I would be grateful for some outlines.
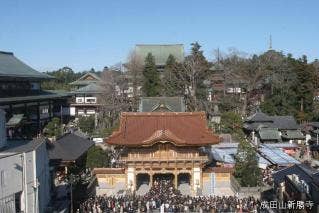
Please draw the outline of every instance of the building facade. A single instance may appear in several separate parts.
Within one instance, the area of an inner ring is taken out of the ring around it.
[[[13,53],[0,51],[0,106],[6,113],[6,117],[8,136],[11,138],[16,138],[31,137],[40,132],[46,124],[52,117],[56,116],[64,118],[68,116],[68,99],[71,95],[64,92],[50,91],[45,91],[41,89],[41,82],[53,79],[53,77],[35,70],[16,58]]]
[[[0,149],[0,213],[17,212],[25,212],[40,213],[45,212],[50,202],[50,184],[49,163],[47,153],[45,139],[36,139],[32,141],[9,141],[5,148]]]
[[[100,104],[99,101],[100,96],[101,98],[102,89],[101,85],[100,85],[102,81],[100,77],[93,73],[87,73],[77,80],[69,84],[74,87],[74,89],[71,93],[74,95],[72,101],[70,105],[70,115],[75,117],[82,116],[94,116],[98,113]]]
[[[191,195],[202,194],[203,190],[203,184],[204,170],[205,165],[209,162],[209,158],[205,150],[212,144],[219,143],[219,137],[213,134],[211,130],[207,128],[206,121],[206,117],[204,112],[154,112],[150,113],[122,113],[119,130],[114,132],[106,142],[119,151],[119,159],[117,159],[122,169],[122,173],[117,173],[117,178],[118,182],[112,185],[121,184],[121,181],[125,181],[125,188],[135,191],[139,194],[146,193],[155,181],[161,179],[169,179],[173,181],[176,188],[180,189],[182,193]],[[113,174],[110,171],[107,175],[103,174],[97,174],[102,185],[106,183],[110,184],[113,181],[108,181]]]

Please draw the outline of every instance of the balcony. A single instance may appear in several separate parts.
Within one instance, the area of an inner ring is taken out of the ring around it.
[[[134,156],[126,157],[121,157],[120,161],[125,162],[123,163],[130,162],[174,162],[179,161],[204,162],[208,161],[208,156],[204,156],[188,157],[185,156],[177,157],[172,156],[168,157],[152,157],[138,156],[132,155]]]

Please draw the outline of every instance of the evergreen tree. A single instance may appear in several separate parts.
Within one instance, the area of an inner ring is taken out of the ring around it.
[[[44,134],[49,137],[55,137],[57,138],[61,136],[62,134],[62,127],[60,121],[60,119],[56,117],[55,117],[45,126],[44,130]]]
[[[249,142],[243,139],[242,139],[239,144],[237,153],[236,158],[235,171],[234,175],[239,181],[241,185],[245,187],[250,186],[252,187],[260,185],[261,181],[261,172],[258,166],[258,158],[256,153],[254,149],[249,143]]]
[[[93,116],[89,116],[87,117],[83,116],[79,118],[78,125],[81,130],[82,131],[90,135],[94,132],[95,128],[95,117]]]
[[[164,75],[162,81],[163,81],[162,86],[163,84],[163,94],[166,96],[176,96],[184,94],[182,93],[181,93],[178,80],[178,76],[176,75],[178,71],[175,69],[178,69],[178,65],[174,56],[173,55],[169,55],[168,59],[167,59],[164,71]]]
[[[178,78],[184,82],[187,95],[185,96],[187,105],[190,111],[196,111],[205,108],[205,104],[207,100],[207,89],[204,83],[205,80],[207,80],[209,72],[210,64],[206,59],[204,55],[200,45],[196,42],[191,44],[192,48],[191,49],[191,54],[184,59],[183,65],[183,69],[181,75],[185,77]]]
[[[86,158],[86,167],[93,169],[94,168],[98,168],[109,167],[111,163],[110,154],[110,153],[97,146],[93,146],[88,150]]]
[[[145,59],[145,64],[143,72],[144,80],[142,89],[145,96],[150,97],[155,96],[159,96],[161,92],[161,83],[160,79],[159,74],[156,68],[155,60],[152,54],[150,52]]]

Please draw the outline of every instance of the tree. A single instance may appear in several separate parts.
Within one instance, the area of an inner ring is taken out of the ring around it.
[[[71,68],[66,66],[67,67],[64,67],[55,71],[47,72],[45,73],[52,76],[56,78],[55,79],[48,81],[44,81],[41,86],[43,88],[41,89],[52,90],[70,90],[71,87],[70,87],[69,83],[76,80],[79,76],[77,72],[76,74]]]
[[[185,58],[184,65],[184,69],[180,75],[184,75],[184,79],[188,84],[186,87],[187,92],[186,97],[186,101],[188,102],[188,106],[190,111],[197,111],[205,108],[205,102],[207,102],[207,89],[204,83],[209,73],[210,64],[206,59],[204,55],[200,45],[196,42],[191,44],[192,48],[191,49],[191,54]]]
[[[126,111],[130,111],[130,103],[128,98],[123,90],[126,84],[124,80],[123,82],[124,74],[119,71],[109,70],[105,70],[101,76],[102,81],[99,85],[101,88],[101,93],[98,98],[100,105],[100,111],[98,121],[99,119],[98,125],[99,129],[109,128],[114,126],[117,122],[118,119],[121,112]]]
[[[260,185],[261,181],[261,172],[258,166],[258,158],[256,152],[253,147],[249,144],[249,142],[245,140],[241,140],[239,144],[237,153],[236,158],[235,170],[234,175],[239,181],[241,185],[245,187],[250,186],[252,187]]]
[[[95,128],[95,118],[94,116],[90,116],[86,117],[84,116],[82,116],[79,118],[78,125],[81,130],[82,131],[90,135],[94,132]]]
[[[111,158],[109,152],[108,152],[97,146],[93,146],[88,150],[86,160],[86,167],[91,169],[95,168],[110,167],[111,163]]]
[[[163,84],[162,82],[163,88],[163,95],[170,97],[174,96],[183,95],[185,95],[183,93],[181,94],[180,90],[181,88],[178,81],[176,74],[175,75],[176,70],[178,67],[175,57],[173,55],[169,55],[168,59],[167,59],[164,71],[163,80],[162,78]]]
[[[170,85],[172,85],[171,89],[176,89],[176,93],[173,95],[184,95],[186,103],[189,111],[205,110],[209,113],[209,107],[207,99],[207,87],[204,83],[207,79],[209,75],[209,71],[210,63],[206,59],[204,55],[200,45],[196,42],[191,44],[191,54],[185,57],[184,61],[180,63],[173,63],[172,57],[169,60],[169,66],[167,69],[171,70],[171,76],[168,77],[172,79],[171,80]],[[168,73],[165,77],[167,78]]]
[[[241,140],[244,138],[244,134],[242,130],[243,128],[243,123],[242,119],[240,115],[234,112],[228,111],[230,112],[226,112],[222,113],[221,118],[221,131],[224,133],[229,133],[231,134],[239,140]]]
[[[158,71],[157,70],[155,62],[155,59],[151,53],[148,53],[148,54],[145,59],[145,63],[143,72],[144,80],[142,89],[145,96],[149,97],[156,96],[160,96],[161,92],[161,83]]]
[[[62,126],[59,118],[55,117],[45,126],[44,130],[44,134],[49,137],[56,137],[56,138],[61,136],[62,134]]]
[[[142,87],[143,79],[143,62],[141,58],[141,57],[138,56],[135,51],[133,51],[129,54],[128,58],[128,62],[125,65],[127,69],[127,75],[129,76],[128,80],[129,84],[132,88],[133,92],[132,96],[132,103],[133,111],[137,111],[138,100],[140,91],[139,92],[141,85]]]

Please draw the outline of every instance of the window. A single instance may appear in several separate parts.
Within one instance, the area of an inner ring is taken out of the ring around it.
[[[1,187],[5,187],[6,185],[6,177],[5,170],[1,170],[0,175],[0,181]]]

